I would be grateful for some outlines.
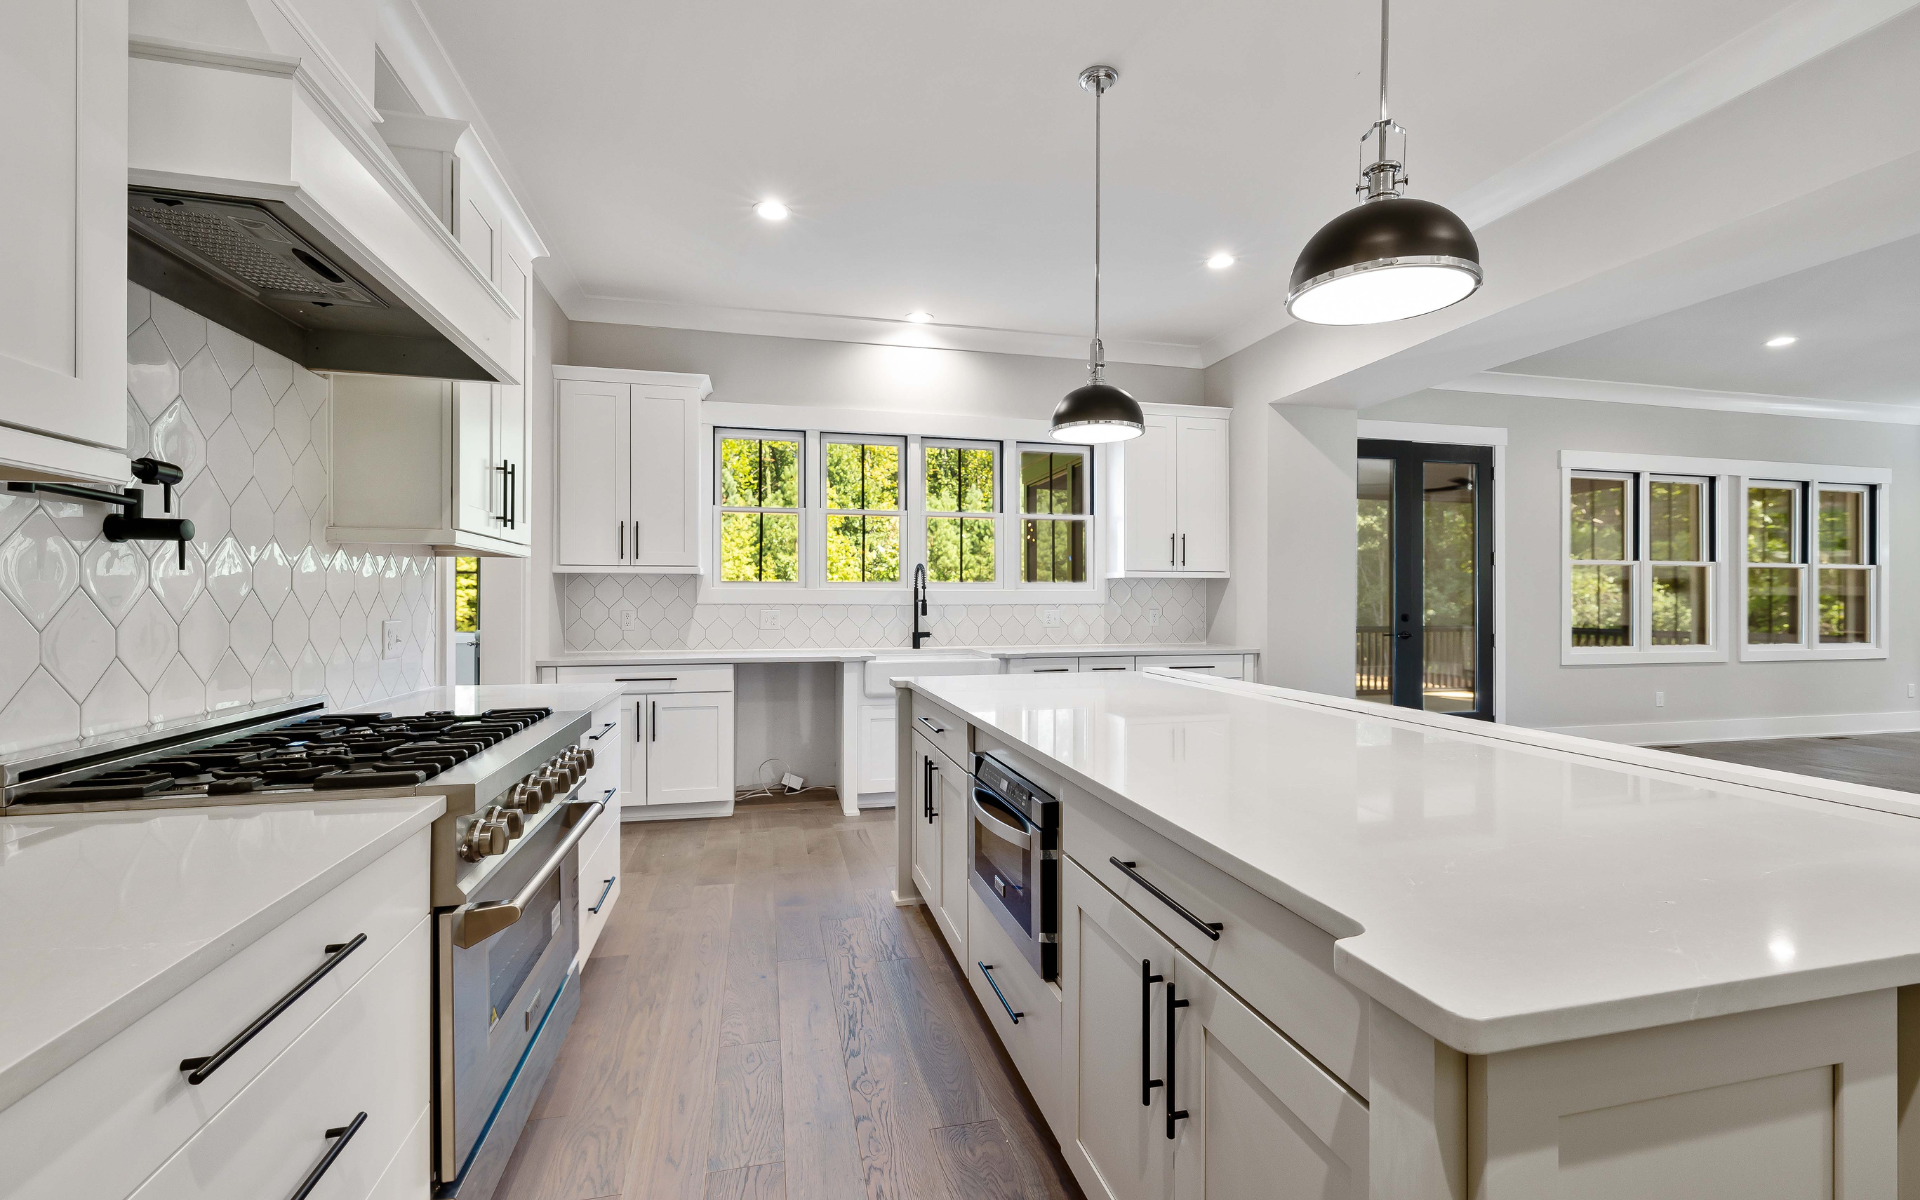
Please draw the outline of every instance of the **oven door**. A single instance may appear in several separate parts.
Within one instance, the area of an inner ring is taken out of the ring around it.
[[[1053,977],[1045,950],[1046,916],[1048,909],[1046,858],[1041,827],[990,789],[975,782],[969,808],[969,844],[972,888],[1043,979]]]
[[[568,977],[578,947],[578,836],[584,825],[555,818],[514,845],[513,855],[481,888],[473,903],[436,914],[436,1174],[444,1186],[458,1182],[474,1159],[482,1136],[517,1141],[519,1129],[498,1129],[495,1112]],[[519,900],[517,920],[468,920],[474,910]]]

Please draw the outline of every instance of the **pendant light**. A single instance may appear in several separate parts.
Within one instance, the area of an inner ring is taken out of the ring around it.
[[[1287,302],[1288,312],[1297,320],[1330,325],[1376,324],[1416,316],[1452,305],[1472,294],[1482,281],[1477,244],[1470,230],[1453,212],[1433,202],[1403,197],[1406,132],[1389,118],[1388,106],[1388,0],[1381,2],[1380,117],[1362,138],[1361,204],[1324,225],[1307,243],[1294,266]],[[1366,164],[1367,143],[1375,142],[1373,163]]]
[[[1050,435],[1056,441],[1091,443],[1118,441],[1140,436],[1145,425],[1141,407],[1128,392],[1104,381],[1104,349],[1099,336],[1101,196],[1101,97],[1117,81],[1117,71],[1110,66],[1098,65],[1083,69],[1078,78],[1082,88],[1095,93],[1094,268],[1094,313],[1093,336],[1089,349],[1089,383],[1067,393],[1053,412]]]

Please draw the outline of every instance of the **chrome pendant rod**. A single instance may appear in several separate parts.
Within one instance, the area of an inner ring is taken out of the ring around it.
[[[1093,337],[1089,346],[1089,366],[1090,382],[1102,383],[1104,373],[1104,348],[1100,339],[1100,319],[1103,149],[1102,104],[1104,92],[1117,81],[1117,72],[1110,66],[1098,65],[1084,69],[1079,78],[1081,86],[1095,94],[1094,235],[1094,263],[1093,282],[1094,318]]]
[[[1382,0],[1381,5],[1380,96],[1380,121],[1383,126],[1389,121],[1388,86],[1389,62],[1389,0]]]

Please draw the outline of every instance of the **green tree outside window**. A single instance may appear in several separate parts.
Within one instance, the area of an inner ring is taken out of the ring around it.
[[[992,448],[943,445],[924,445],[924,465],[928,579],[935,582],[992,583],[996,580],[995,527],[996,454]],[[969,513],[990,514],[978,517],[960,515]]]

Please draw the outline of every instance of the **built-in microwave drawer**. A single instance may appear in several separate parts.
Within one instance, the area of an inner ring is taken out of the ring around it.
[[[1066,854],[1362,1096],[1367,1095],[1366,996],[1333,972],[1334,938],[1325,931],[1101,801],[1069,787],[1064,798],[1063,837]]]
[[[965,771],[971,770],[969,728],[967,721],[915,691],[911,698],[913,730],[923,735]]]
[[[0,1114],[0,1145],[5,1147],[0,1196],[8,1200],[127,1195],[213,1118],[428,916],[430,830],[421,831],[271,930]],[[329,962],[331,968],[196,1084],[180,1068],[184,1059],[211,1058]],[[423,950],[413,966],[424,982],[429,965]]]
[[[626,694],[641,694],[661,692],[732,692],[734,685],[733,665],[724,663],[663,666],[640,664],[621,666],[559,667],[559,682],[608,681],[619,683]]]

